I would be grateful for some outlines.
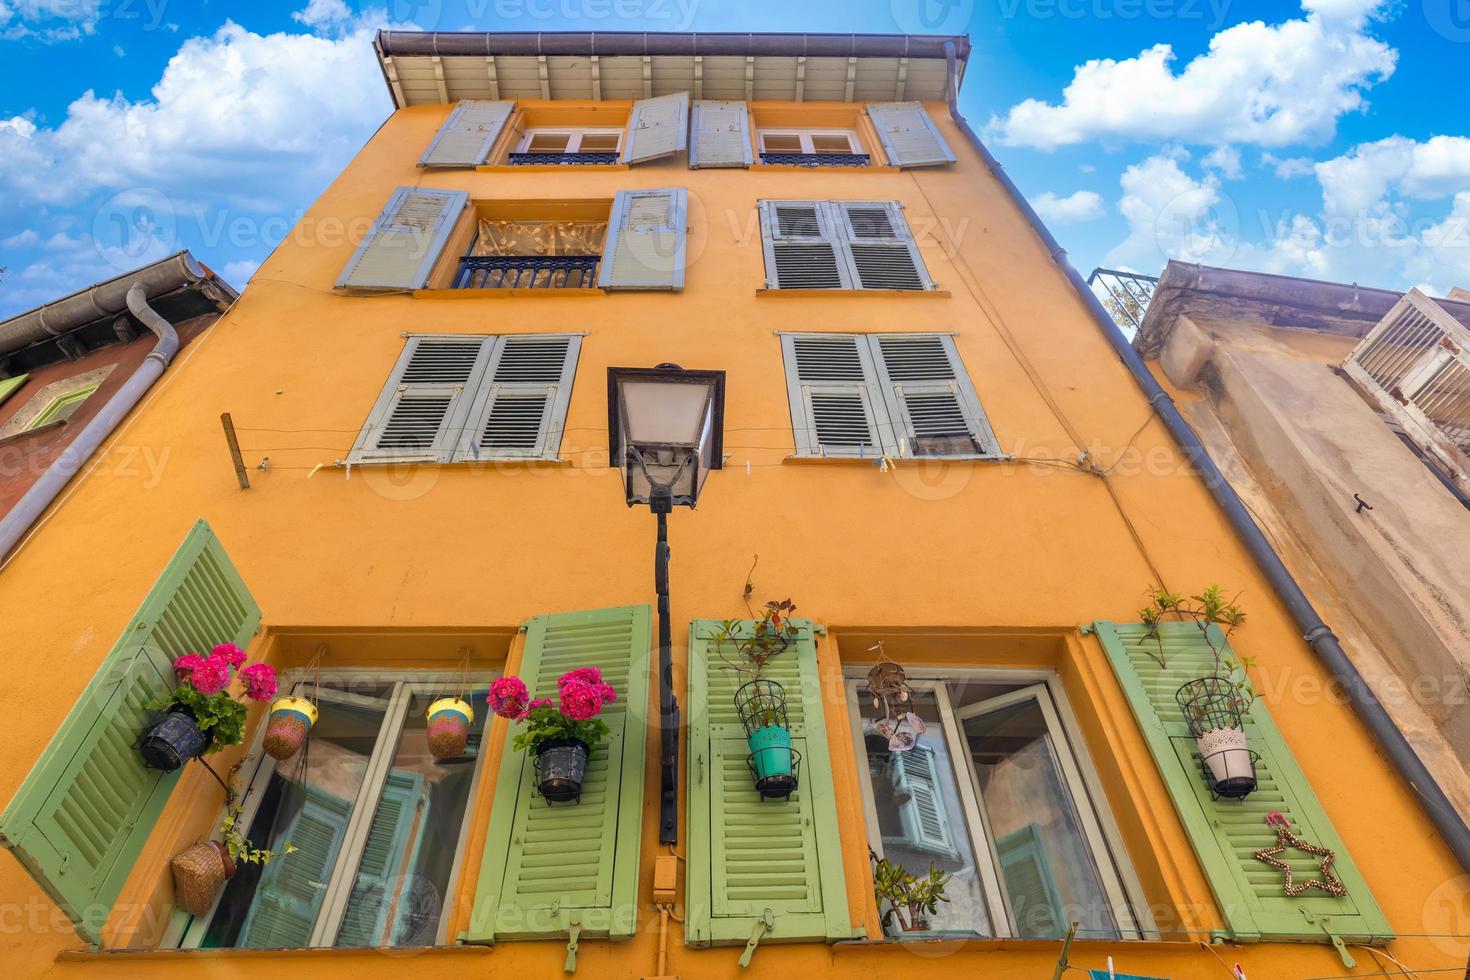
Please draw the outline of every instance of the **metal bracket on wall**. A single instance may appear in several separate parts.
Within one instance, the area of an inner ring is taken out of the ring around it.
[[[775,918],[773,910],[767,908],[752,930],[751,935],[739,960],[740,967],[745,968],[749,967],[754,953],[761,939],[774,928],[774,922]]]
[[[576,961],[581,925],[574,921],[568,928],[569,936],[566,957],[564,963],[564,972],[570,974],[576,972]]]

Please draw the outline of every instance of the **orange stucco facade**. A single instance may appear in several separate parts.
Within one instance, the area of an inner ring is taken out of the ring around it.
[[[1238,962],[1252,980],[1375,974],[1397,961],[1422,971],[1464,968],[1470,944],[1470,882],[1348,705],[1321,693],[1325,675],[1247,554],[1030,228],[937,102],[927,108],[960,161],[951,167],[688,170],[682,155],[629,168],[496,168],[426,171],[415,166],[450,107],[398,109],[265,263],[228,315],[187,349],[106,449],[168,448],[162,472],[147,482],[101,465],[85,472],[0,573],[5,671],[0,799],[13,792],[185,533],[199,517],[212,525],[264,613],[254,651],[290,668],[326,641],[334,666],[451,668],[466,645],[485,669],[516,670],[522,621],[541,613],[651,602],[653,517],[625,506],[617,471],[608,468],[606,368],[664,363],[727,371],[724,469],[710,476],[697,510],[671,516],[675,688],[682,691],[688,622],[743,614],[740,594],[754,553],[757,596],[788,596],[817,624],[850,919],[866,941],[764,946],[743,971],[735,948],[687,949],[677,919],[669,923],[667,976],[698,977],[937,975],[1031,978],[1052,976],[1061,943],[1018,939],[885,943],[877,923],[842,670],[870,663],[875,640],[905,664],[1056,670],[1159,934],[1155,940],[1073,943],[1072,964],[1177,980],[1219,980]],[[1357,949],[1352,971],[1329,944],[1203,945],[1220,920],[1207,882],[1097,639],[1077,628],[1098,618],[1135,623],[1145,587],[1160,580],[1179,591],[1219,582],[1240,592],[1251,622],[1233,641],[1257,666],[1265,701],[1398,937],[1380,953]],[[621,189],[687,187],[690,201],[686,287],[670,293],[428,291],[413,295],[345,295],[332,288],[359,237],[396,186],[467,190],[474,202],[607,201]],[[14,977],[333,976],[560,976],[564,941],[398,951],[153,951],[168,915],[168,859],[215,821],[220,793],[205,773],[185,773],[108,922],[109,950],[89,949],[14,859],[0,859],[0,957]],[[342,467],[402,345],[404,333],[585,332],[559,462]],[[951,332],[1008,460],[795,460],[778,331]],[[831,296],[766,292],[756,202],[761,199],[900,200],[938,292]],[[651,898],[657,841],[657,731],[649,730],[637,935],[628,941],[582,940],[578,973],[598,977],[655,977],[660,923]],[[486,778],[475,798],[453,915],[466,922],[493,792]],[[227,411],[239,430],[252,487],[239,490],[219,424]],[[496,720],[480,765],[497,772],[505,722]],[[610,106],[529,103],[523,110],[595,115]],[[1107,481],[1072,466],[1082,452],[1108,472]]]

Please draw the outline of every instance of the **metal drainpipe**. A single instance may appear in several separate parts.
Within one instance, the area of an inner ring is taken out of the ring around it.
[[[127,308],[138,320],[159,338],[154,348],[124,384],[5,516],[0,521],[0,558],[5,557],[98,448],[105,441],[165,370],[179,348],[178,337],[172,325],[148,305],[142,283],[133,283],[126,295]]]
[[[1465,870],[1470,871],[1470,829],[1376,697],[1255,522],[1242,501],[1179,411],[1074,267],[1032,207],[959,111],[956,52],[952,42],[946,42],[948,108],[953,120],[1042,241],[1055,264],[1062,271],[1183,452],[1199,470],[1209,491],[1303,632],[1304,639],[1347,694],[1355,712],[1372,733],[1400,775],[1411,785],[1422,807]]]

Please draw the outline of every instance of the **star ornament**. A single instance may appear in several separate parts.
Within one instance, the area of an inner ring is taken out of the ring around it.
[[[1283,872],[1284,876],[1284,891],[1288,896],[1295,897],[1314,887],[1338,898],[1346,895],[1347,889],[1331,869],[1336,855],[1331,849],[1304,841],[1291,832],[1289,819],[1279,812],[1273,811],[1265,817],[1265,822],[1277,830],[1276,846],[1255,850],[1255,858]],[[1317,877],[1301,882],[1295,882],[1293,868],[1276,857],[1289,849],[1293,849],[1322,857]]]

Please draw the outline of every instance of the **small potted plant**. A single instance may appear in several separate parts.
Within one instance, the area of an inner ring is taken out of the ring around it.
[[[736,691],[734,702],[746,733],[756,788],[763,798],[787,799],[797,786],[796,766],[800,756],[792,748],[783,686],[763,676],[768,663],[785,650],[800,632],[790,617],[797,607],[789,599],[768,601],[750,624],[737,620],[725,620],[706,637],[718,652],[723,667],[736,672],[744,682]],[[727,658],[725,651],[734,648],[735,659]]]
[[[171,864],[175,887],[175,903],[182,909],[194,916],[205,915],[212,906],[221,887],[236,873],[238,863],[268,864],[272,859],[293,853],[297,850],[288,840],[279,851],[258,848],[237,829],[241,805],[231,799],[219,829],[222,840],[195,843],[174,857]]]
[[[1245,623],[1246,615],[1234,601],[1226,598],[1219,585],[1213,585],[1187,599],[1159,588],[1150,589],[1150,604],[1139,613],[1159,648],[1155,661],[1167,667],[1158,625],[1168,616],[1196,624],[1214,660],[1209,674],[1182,684],[1175,696],[1210,775],[1211,790],[1221,798],[1242,799],[1256,789],[1254,754],[1250,751],[1243,722],[1257,694],[1247,672],[1255,664],[1252,658],[1236,658],[1226,651],[1227,639]]]
[[[499,678],[491,684],[486,700],[495,714],[526,726],[514,737],[513,746],[517,751],[528,750],[536,756],[537,789],[548,803],[579,802],[588,759],[609,735],[609,727],[599,716],[604,707],[616,701],[616,691],[604,681],[597,667],[581,667],[568,672],[558,679],[558,699],[532,699],[523,680],[513,676]]]
[[[931,861],[927,875],[921,877],[910,872],[900,865],[878,858],[870,850],[870,856],[875,862],[875,893],[881,912],[883,903],[888,903],[887,911],[882,913],[882,924],[885,930],[891,930],[895,924],[901,932],[927,931],[930,927],[926,916],[937,914],[938,904],[950,901],[943,890],[953,875],[937,869]]]
[[[215,646],[208,657],[189,652],[174,660],[173,667],[180,684],[168,695],[147,703],[147,709],[166,712],[143,736],[138,745],[146,766],[167,772],[176,771],[190,759],[243,742],[247,710],[245,700],[268,701],[276,693],[277,683],[274,668],[262,661],[245,667],[246,653],[231,642]],[[239,696],[230,694],[230,688],[237,677],[244,683]]]

